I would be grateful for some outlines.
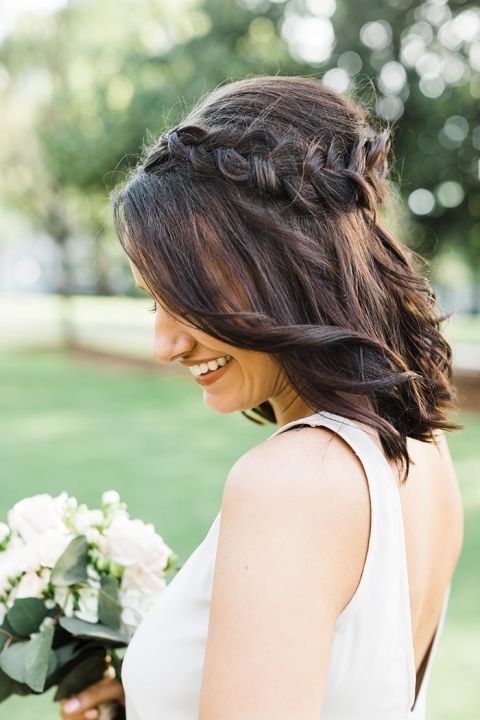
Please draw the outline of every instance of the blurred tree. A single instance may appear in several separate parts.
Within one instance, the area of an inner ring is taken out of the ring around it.
[[[0,46],[0,60],[10,70],[10,102],[26,82],[37,87],[28,145],[36,151],[14,148],[13,170],[24,180],[10,183],[27,212],[34,201],[41,211],[33,214],[68,248],[65,238],[80,221],[90,230],[97,259],[97,287],[104,292],[112,290],[111,234],[106,194],[135,160],[148,131],[154,136],[177,121],[186,106],[220,83],[253,74],[300,74],[323,78],[326,83],[372,106],[379,117],[393,126],[398,180],[410,219],[403,229],[403,239],[428,256],[449,245],[463,254],[480,278],[480,193],[477,186],[480,127],[476,113],[480,91],[480,11],[461,0],[375,0],[367,5],[345,0],[251,0],[105,0],[70,0],[54,13],[24,16]],[[28,166],[31,182],[24,179]]]
[[[475,312],[480,312],[480,211],[479,168],[480,128],[478,110],[480,95],[480,9],[461,0],[414,2],[410,0],[389,0],[360,5],[353,2],[340,2],[333,18],[336,42],[330,61],[332,81],[342,88],[342,82],[361,90],[364,76],[373,79],[376,92],[375,107],[377,114],[393,124],[395,131],[395,147],[400,187],[411,217],[404,239],[425,255],[435,254],[448,247],[463,255],[471,269],[477,291],[473,306]]]

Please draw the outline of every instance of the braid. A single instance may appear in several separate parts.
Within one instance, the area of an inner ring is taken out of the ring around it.
[[[277,142],[268,129],[252,127],[244,132],[227,127],[215,128],[208,130],[196,124],[173,128],[163,135],[150,151],[141,168],[148,173],[165,173],[186,162],[196,177],[210,177],[219,175],[229,182],[246,187],[263,198],[287,199],[301,212],[317,214],[320,206],[325,212],[341,213],[354,208],[363,208],[375,215],[376,205],[383,200],[385,192],[383,180],[387,169],[387,158],[390,142],[387,130],[369,137],[364,136],[352,143],[348,153],[342,138],[333,136],[327,147],[317,140],[305,141],[291,132],[285,133]]]

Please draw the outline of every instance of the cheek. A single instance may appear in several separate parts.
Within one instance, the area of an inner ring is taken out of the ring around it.
[[[278,368],[268,356],[259,353],[255,356],[249,355],[242,358],[238,358],[239,363],[243,366],[244,373],[252,380],[253,384],[260,384],[263,386],[271,386],[275,384],[278,374]]]

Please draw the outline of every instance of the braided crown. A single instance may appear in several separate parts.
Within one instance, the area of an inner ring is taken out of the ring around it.
[[[245,186],[263,197],[284,198],[305,212],[318,212],[318,206],[338,212],[359,207],[375,212],[376,205],[384,198],[384,179],[387,173],[387,157],[390,146],[390,138],[387,130],[377,133],[370,132],[347,145],[343,136],[333,136],[327,146],[320,141],[307,142],[290,133],[278,140],[265,128],[250,128],[242,133],[236,128],[225,127],[206,129],[198,125],[188,125],[171,129],[161,136],[146,158],[141,168],[144,172],[157,174],[166,172],[182,164],[188,164],[195,177],[222,176],[226,181]]]

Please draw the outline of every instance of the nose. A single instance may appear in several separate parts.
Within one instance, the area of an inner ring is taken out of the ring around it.
[[[195,339],[185,330],[185,326],[181,324],[157,303],[157,308],[155,316],[155,326],[153,350],[153,357],[160,362],[165,363],[173,362],[181,356],[190,353],[195,343]]]

